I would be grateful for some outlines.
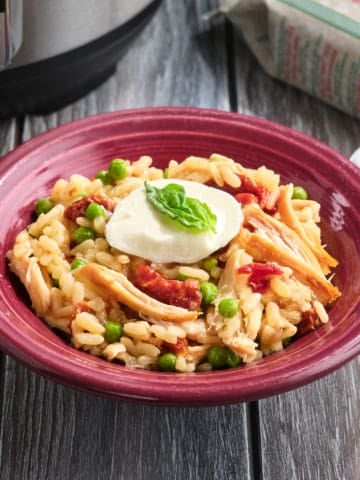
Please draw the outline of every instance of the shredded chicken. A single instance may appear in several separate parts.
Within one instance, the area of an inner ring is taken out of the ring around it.
[[[74,271],[74,275],[79,280],[85,283],[93,284],[96,288],[100,290],[102,295],[107,298],[111,297],[124,304],[136,311],[141,315],[148,317],[149,321],[158,319],[173,322],[183,322],[195,320],[199,313],[195,311],[190,311],[183,308],[165,304],[154,299],[135,287],[124,275],[116,271],[94,263],[88,263],[88,264]]]
[[[244,206],[245,226],[250,227],[250,231],[246,228],[242,229],[239,236],[241,246],[257,261],[274,261],[280,265],[290,267],[298,280],[309,286],[317,299],[325,305],[333,301],[341,295],[338,289],[325,277],[320,264],[311,250],[295,231],[288,227],[278,220],[265,213],[259,208],[253,205]]]
[[[41,269],[35,257],[29,257],[25,256],[18,257],[14,255],[12,250],[8,255],[10,269],[18,276],[26,288],[30,297],[34,309],[39,316],[45,315],[50,305],[50,297],[51,283],[48,274]]]
[[[278,201],[278,207],[281,219],[286,225],[296,232],[301,239],[311,250],[317,259],[321,267],[324,274],[328,274],[330,271],[330,267],[334,267],[338,264],[337,260],[330,255],[322,246],[319,241],[316,242],[314,237],[310,238],[307,234],[303,225],[298,218],[293,207],[291,198],[292,196],[292,186],[290,185],[280,187],[280,195]]]
[[[243,358],[245,362],[253,361],[256,356],[257,343],[252,339],[248,337],[242,311],[239,309],[235,316],[230,319],[226,319],[219,314],[216,308],[214,313],[210,315],[208,319],[210,326],[216,329],[218,335],[226,345]],[[238,249],[231,255],[226,264],[226,266],[219,281],[218,287],[219,293],[215,304],[218,304],[223,298],[238,298],[237,286],[239,275],[235,272],[241,265],[244,252]]]

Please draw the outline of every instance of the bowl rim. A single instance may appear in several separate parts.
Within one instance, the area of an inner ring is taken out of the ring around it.
[[[207,405],[217,405],[254,400],[285,392],[309,383],[333,371],[352,359],[360,353],[360,325],[355,324],[348,330],[339,333],[337,345],[322,345],[315,349],[307,359],[301,358],[294,359],[289,367],[286,362],[277,362],[270,356],[245,366],[242,373],[237,370],[233,370],[186,374],[174,374],[134,370],[117,365],[76,350],[72,347],[48,345],[39,350],[39,344],[33,337],[25,339],[16,335],[16,331],[10,328],[10,318],[0,309],[0,346],[11,356],[28,367],[44,376],[74,388],[111,398],[158,405],[179,405],[184,406]],[[331,156],[344,171],[346,175],[360,179],[359,169],[340,153],[321,142],[303,133],[271,121],[259,117],[221,110],[195,107],[146,107],[99,114],[69,122],[38,135],[27,141],[3,157],[0,163],[0,191],[7,178],[18,165],[28,157],[35,156],[43,149],[48,149],[52,145],[83,133],[89,133],[92,129],[105,128],[118,120],[132,120],[135,128],[137,122],[152,121],[161,117],[165,121],[182,118],[199,120],[203,119],[233,124],[240,128],[245,125],[249,128],[257,129],[279,139],[295,142],[322,156]],[[267,371],[261,374],[261,364],[274,364],[271,377]],[[94,369],[99,369],[104,373],[94,382]],[[209,398],[209,382],[216,390],[213,398]],[[71,348],[72,353],[71,357],[64,357],[67,348]],[[3,292],[1,287],[0,298],[0,307],[4,303]],[[255,371],[253,378],[246,375],[250,371]],[[244,375],[246,382],[238,384]],[[281,358],[279,352],[276,358]]]

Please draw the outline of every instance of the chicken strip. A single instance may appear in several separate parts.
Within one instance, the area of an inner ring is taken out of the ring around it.
[[[338,264],[337,260],[328,253],[319,242],[315,242],[314,238],[310,238],[301,222],[299,220],[296,214],[291,201],[292,193],[292,186],[282,186],[280,189],[280,193],[278,201],[278,207],[281,219],[286,225],[296,232],[301,239],[311,250],[320,264],[324,274],[328,274],[330,271],[330,267],[334,267]]]
[[[219,337],[230,349],[238,354],[246,362],[252,361],[256,358],[258,345],[255,341],[256,334],[250,339],[247,329],[245,316],[240,307],[235,316],[231,318],[224,318],[219,312],[217,307],[220,301],[225,298],[239,298],[237,289],[238,277],[237,270],[241,265],[246,254],[241,250],[236,250],[230,257],[223,272],[218,285],[219,293],[216,302],[216,309],[208,315],[207,320],[210,327],[215,329]],[[259,319],[259,324],[256,329],[257,332],[260,327],[261,315]]]
[[[138,312],[141,315],[147,316],[150,322],[152,318],[177,323],[195,320],[199,312],[187,310],[183,308],[170,305],[161,302],[147,295],[137,288],[121,273],[98,264],[93,263],[89,263],[84,266],[74,271],[74,275],[79,281],[92,284],[99,290],[104,297],[110,297]]]
[[[239,238],[241,246],[257,261],[268,262],[275,262],[282,266],[287,266],[292,269],[296,278],[303,283],[310,287],[316,299],[325,305],[332,302],[342,294],[325,276],[317,259],[310,249],[303,241],[296,232],[279,221],[263,212],[259,207],[251,205],[244,207],[245,223],[251,230],[245,228],[240,231]]]
[[[9,265],[10,269],[18,276],[26,288],[31,300],[35,312],[41,317],[43,317],[47,311],[50,305],[50,297],[51,283],[48,274],[42,270],[37,261],[34,257],[26,257],[28,256],[16,257],[12,251],[8,253]]]

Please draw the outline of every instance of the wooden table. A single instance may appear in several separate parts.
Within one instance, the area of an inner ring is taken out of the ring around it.
[[[360,360],[356,359],[336,372],[312,384],[288,393],[252,403],[210,408],[164,408],[127,404],[91,396],[51,382],[26,369],[3,354],[1,360],[1,377],[0,478],[6,480],[118,480],[218,479],[311,480],[359,480],[360,474]],[[0,124],[0,153],[4,154],[18,144],[57,125],[95,113],[135,107],[167,105],[183,105],[231,110],[267,118],[311,135],[349,156],[360,143],[360,122],[286,85],[266,76],[246,47],[234,33],[230,25],[222,19],[211,25],[202,19],[202,14],[216,7],[218,0],[165,0],[152,20],[130,47],[118,65],[117,73],[95,92],[58,112],[45,116],[29,116]]]

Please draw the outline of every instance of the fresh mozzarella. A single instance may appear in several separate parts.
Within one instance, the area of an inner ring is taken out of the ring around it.
[[[113,214],[106,226],[105,236],[109,244],[113,247],[128,254],[138,256],[157,263],[194,263],[206,257],[225,245],[239,232],[243,219],[241,205],[229,194],[218,189],[195,182],[171,179],[164,179],[150,182],[153,187],[162,188],[169,184],[175,183],[183,186],[187,197],[195,198],[207,204],[217,218],[215,229],[215,233],[211,231],[201,232],[193,232],[180,227],[178,228],[152,206],[147,199],[144,186],[132,192],[118,203]]]

